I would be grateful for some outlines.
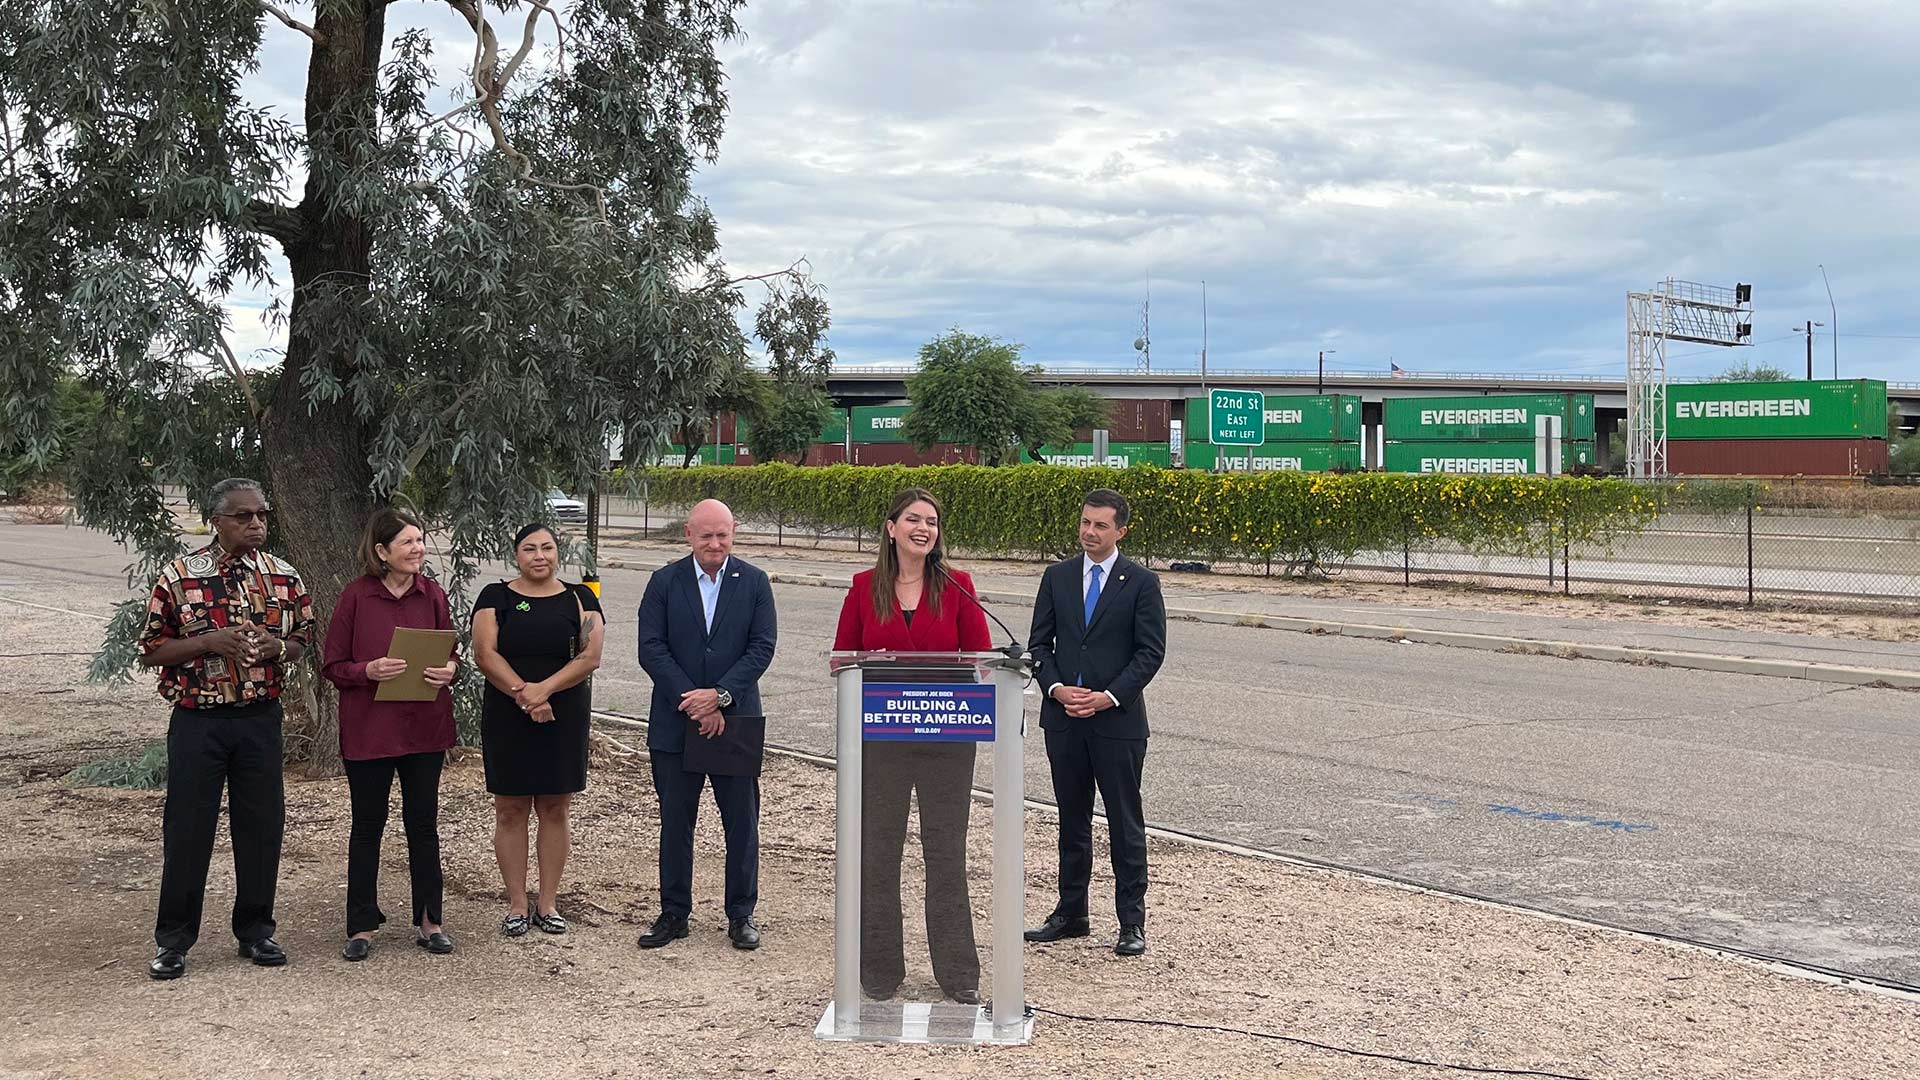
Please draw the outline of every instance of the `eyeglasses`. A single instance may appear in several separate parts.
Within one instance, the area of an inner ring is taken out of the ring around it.
[[[254,511],[242,511],[234,513],[215,514],[214,517],[225,517],[237,522],[247,523],[257,520],[263,524],[267,523],[272,512],[270,508]]]

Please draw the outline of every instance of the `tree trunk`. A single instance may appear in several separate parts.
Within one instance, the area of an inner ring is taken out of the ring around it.
[[[319,4],[315,27],[326,43],[313,46],[305,105],[308,138],[316,158],[336,160],[336,167],[311,163],[299,212],[303,222],[301,238],[284,243],[294,286],[284,370],[262,421],[263,447],[275,498],[276,524],[288,559],[300,570],[312,595],[318,624],[307,682],[318,692],[296,696],[289,724],[289,752],[307,760],[315,773],[337,773],[340,762],[335,694],[317,675],[323,636],[341,590],[359,573],[356,549],[363,524],[374,503],[365,429],[353,414],[350,395],[329,403],[309,403],[303,377],[309,366],[320,365],[342,381],[351,376],[354,344],[363,336],[364,303],[369,293],[371,236],[360,217],[327,211],[331,169],[358,165],[354,133],[371,131],[375,121],[375,81],[384,35],[384,0],[362,0],[358,3]]]

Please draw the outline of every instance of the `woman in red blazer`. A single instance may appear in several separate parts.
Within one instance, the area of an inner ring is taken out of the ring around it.
[[[929,946],[936,980],[947,997],[966,1004],[979,1002],[980,961],[974,937],[965,858],[976,745],[969,742],[933,743],[870,742],[863,747],[861,979],[865,992],[878,999],[892,998],[905,978],[900,869],[911,794],[918,792],[921,838],[927,877],[925,902]],[[948,567],[941,535],[941,507],[931,492],[912,487],[896,496],[886,520],[876,568],[856,575],[842,606],[834,650],[940,652],[989,650],[992,642],[983,610],[959,593],[974,594],[970,576]]]

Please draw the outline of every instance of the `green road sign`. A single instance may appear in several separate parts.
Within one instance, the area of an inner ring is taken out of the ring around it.
[[[1214,389],[1209,394],[1211,443],[1223,446],[1259,446],[1264,444],[1266,435],[1265,394],[1256,391]]]

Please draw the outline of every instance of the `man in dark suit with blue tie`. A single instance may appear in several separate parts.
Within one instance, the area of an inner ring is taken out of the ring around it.
[[[638,941],[640,948],[658,948],[687,935],[691,904],[694,828],[703,787],[710,782],[721,817],[726,841],[725,902],[729,936],[736,949],[757,949],[761,937],[752,919],[757,900],[759,785],[756,766],[750,776],[689,771],[686,760],[688,738],[722,739],[732,718],[744,724],[764,723],[758,681],[771,663],[776,643],[775,604],[767,574],[731,555],[735,526],[731,510],[718,500],[706,500],[692,509],[685,528],[692,554],[651,575],[639,611],[639,661],[653,681],[647,740],[655,789],[660,801],[660,915]]]
[[[1030,639],[1037,680],[1047,690],[1040,716],[1059,815],[1059,901],[1043,925],[1024,934],[1027,941],[1046,942],[1089,935],[1088,892],[1092,863],[1092,811],[1096,787],[1107,812],[1119,933],[1113,951],[1127,957],[1145,952],[1146,837],[1141,794],[1141,777],[1149,732],[1143,691],[1161,666],[1166,645],[1165,608],[1157,575],[1119,553],[1118,544],[1130,528],[1130,508],[1119,492],[1100,488],[1088,494],[1081,509],[1079,536],[1083,554],[1047,568],[1037,595]]]

